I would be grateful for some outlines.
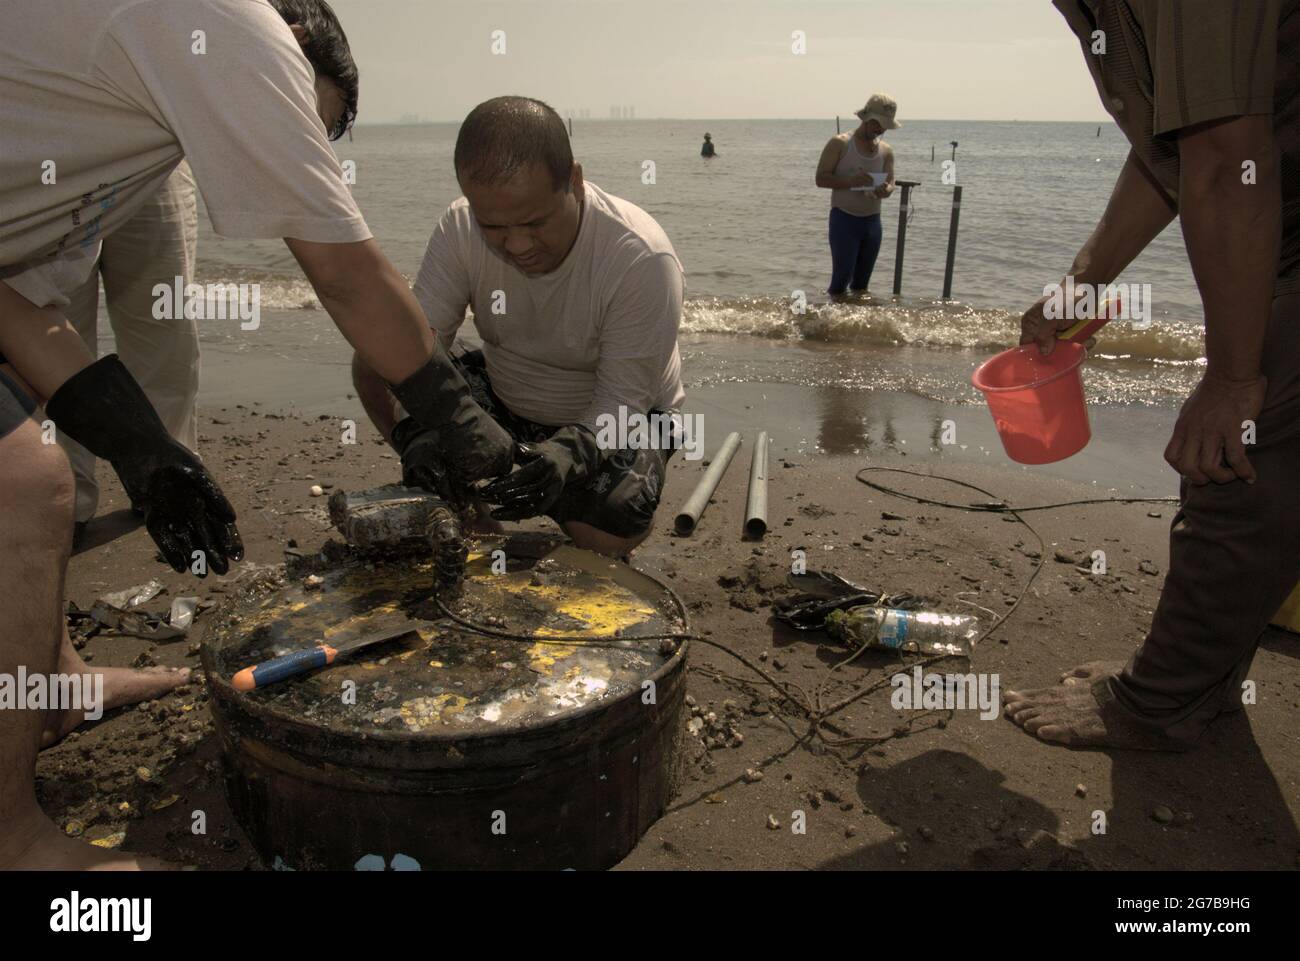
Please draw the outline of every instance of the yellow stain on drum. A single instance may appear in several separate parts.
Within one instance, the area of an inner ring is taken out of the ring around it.
[[[468,552],[466,559],[466,576],[471,577],[482,575],[489,575],[496,576],[491,569],[491,560],[489,556],[480,552]]]
[[[558,612],[584,623],[587,632],[598,634],[611,634],[645,621],[655,611],[638,605],[636,596],[614,584],[591,588],[579,588],[571,586],[540,586],[525,585],[521,591],[537,594]],[[574,633],[568,630],[543,627],[534,632],[540,636]]]
[[[566,655],[567,651],[555,645],[550,645],[543,643],[535,643],[524,652],[529,659],[531,668],[537,672],[549,675],[556,659]]]
[[[401,717],[409,729],[416,732],[427,730],[435,725],[447,723],[447,716],[462,712],[469,703],[468,699],[460,695],[447,693],[429,697],[419,697],[404,702],[399,709]]]
[[[596,633],[612,633],[643,622],[655,612],[649,608],[629,606],[628,600],[607,596],[597,596],[597,592],[590,592],[591,596],[562,602],[559,607],[560,612],[587,623],[589,630]],[[631,594],[626,595],[634,600]],[[546,633],[545,629],[538,633]]]
[[[497,577],[494,584],[517,595],[527,594],[536,598],[546,607],[582,623],[585,629],[574,629],[539,627],[532,632],[539,637],[589,633],[595,635],[608,635],[643,622],[656,611],[643,605],[637,596],[618,585],[599,581],[594,587],[571,584],[533,585],[529,573],[521,572],[516,576]],[[576,647],[538,642],[525,651],[533,670],[549,675],[556,661],[573,653]]]

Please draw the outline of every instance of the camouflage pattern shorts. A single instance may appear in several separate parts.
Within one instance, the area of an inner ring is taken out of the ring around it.
[[[668,462],[681,440],[679,427],[675,426],[666,449],[622,449],[606,460],[596,475],[585,483],[566,488],[546,516],[561,524],[578,520],[613,536],[628,538],[640,536],[649,530],[659,503]],[[492,389],[481,350],[469,350],[452,357],[453,362],[468,383],[475,401],[517,442],[540,443],[561,428],[536,423],[519,416],[509,410]],[[656,410],[649,413],[672,416],[676,410]]]
[[[0,438],[3,438],[18,428],[36,409],[36,402],[16,383],[0,371]],[[4,362],[3,355],[0,355],[0,363]]]

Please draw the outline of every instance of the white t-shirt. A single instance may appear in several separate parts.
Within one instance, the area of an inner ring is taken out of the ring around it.
[[[469,306],[473,312],[493,390],[515,414],[545,425],[584,424],[596,430],[599,414],[641,413],[678,406],[684,398],[677,340],[683,301],[683,269],[665,233],[646,211],[587,182],[581,224],[573,247],[556,271],[530,277],[489,248],[464,196],[451,204],[435,227],[413,291],[444,348],[450,348]]]
[[[26,296],[49,296],[65,269],[49,266],[57,257],[85,258],[103,236],[122,224],[157,190],[183,157],[189,160],[216,232],[242,238],[294,238],[318,242],[353,242],[372,236],[351,196],[316,110],[313,70],[283,19],[265,0],[4,0],[0,31],[0,276]]]

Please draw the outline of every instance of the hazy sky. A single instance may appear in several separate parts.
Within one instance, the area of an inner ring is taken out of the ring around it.
[[[390,122],[409,114],[431,121],[458,121],[478,102],[504,93],[543,98],[564,114],[608,118],[612,106],[634,109],[636,118],[815,118],[850,114],[876,89],[891,93],[900,103],[899,119],[1106,120],[1075,38],[1049,0],[333,0],[362,72],[360,123]],[[493,31],[505,31],[505,55],[492,53]],[[807,53],[794,55],[792,32],[804,31]]]

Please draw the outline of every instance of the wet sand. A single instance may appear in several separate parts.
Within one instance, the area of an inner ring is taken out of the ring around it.
[[[823,635],[789,632],[770,618],[796,548],[806,551],[809,568],[828,569],[874,589],[934,595],[946,609],[967,614],[957,595],[992,611],[1006,611],[1041,560],[1043,569],[1015,615],[973,655],[971,670],[998,675],[1002,690],[1053,684],[1061,672],[1086,660],[1127,657],[1145,633],[1165,569],[1172,505],[1102,505],[1031,514],[1045,544],[1004,518],[922,506],[869,489],[853,477],[864,466],[898,467],[951,475],[1021,505],[1102,496],[1170,496],[1174,477],[1159,461],[1171,415],[1141,408],[1094,412],[1095,440],[1083,455],[1048,470],[1008,466],[981,408],[943,408],[910,395],[724,383],[693,389],[686,411],[703,414],[708,455],[733,428],[745,431],[744,445],[692,538],[672,535],[672,516],[703,471],[703,464],[674,456],[656,529],[633,563],[666,578],[687,602],[695,628],[809,690],[845,652]],[[1217,724],[1191,756],[1071,751],[1041,744],[1001,717],[983,721],[975,711],[900,713],[881,690],[842,713],[832,734],[865,742],[831,750],[803,739],[808,725],[774,710],[764,684],[723,652],[702,644],[693,648],[687,689],[703,711],[733,716],[746,737],[739,747],[714,747],[688,737],[682,793],[621,866],[627,869],[825,867],[921,868],[956,867],[1275,869],[1297,866],[1300,765],[1293,724],[1300,701],[1300,638],[1278,631],[1265,638],[1250,676],[1258,683],[1259,703]],[[278,563],[290,542],[309,552],[331,536],[323,499],[309,496],[312,483],[357,489],[397,479],[398,463],[348,396],[344,350],[329,348],[338,360],[205,352],[202,451],[239,513],[250,565]],[[87,838],[115,838],[127,849],[206,868],[255,867],[255,858],[225,805],[203,685],[140,707],[114,713],[41,754],[38,771],[41,802],[58,823]],[[84,549],[72,561],[67,595],[85,608],[100,594],[158,577],[169,589],[152,607],[185,593],[219,604],[231,577],[196,582],[154,563],[152,545],[128,513],[112,472],[100,465],[105,497]],[[192,637],[168,643],[100,635],[86,643],[93,665],[183,664],[195,667],[205,613]],[[757,543],[740,533],[753,433],[760,427],[772,433],[768,535]],[[897,660],[874,652],[840,671],[828,685],[828,700],[897,672]],[[883,481],[927,497],[965,502],[981,497],[950,484],[890,474]],[[934,422],[954,415],[961,447],[932,449]],[[1084,574],[1055,553],[1081,558],[1106,550],[1108,575]],[[358,445],[339,446],[341,419],[356,418]],[[194,811],[207,814],[207,836],[189,832]],[[1107,813],[1107,833],[1092,833],[1096,810]],[[796,810],[806,815],[806,834],[789,830]]]

